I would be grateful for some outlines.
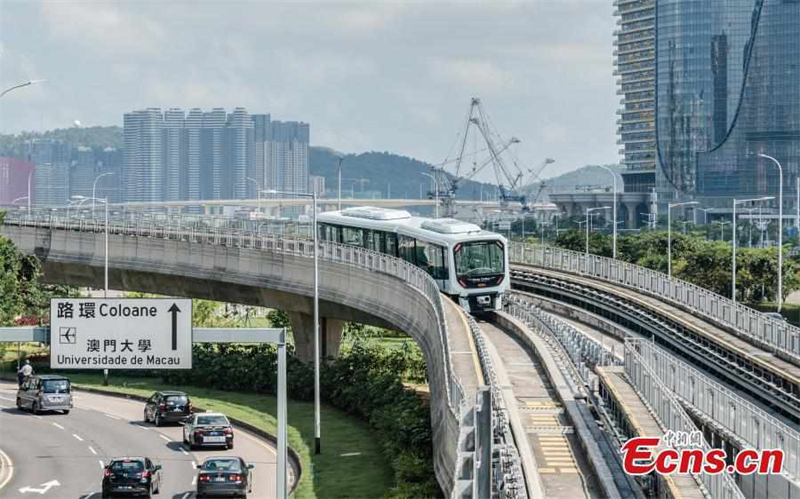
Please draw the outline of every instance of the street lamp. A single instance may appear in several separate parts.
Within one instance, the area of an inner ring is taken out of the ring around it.
[[[39,79],[37,80],[30,80],[24,83],[10,87],[0,93],[0,98],[1,98],[8,93],[16,89],[40,83],[47,81],[43,79]]]
[[[586,228],[585,247],[585,251],[588,258],[589,252],[589,231],[590,213],[594,211],[609,209],[609,206],[605,206],[601,207],[587,208],[586,211]]]
[[[435,213],[434,215],[438,220],[439,216],[439,207],[438,188],[438,184],[434,175],[422,172],[421,174],[430,178],[431,178],[432,182],[434,186],[435,200]]]
[[[612,175],[613,183],[613,212],[612,217],[614,221],[613,228],[613,244],[612,255],[613,259],[616,259],[617,251],[617,203],[617,177],[614,171],[607,166],[603,165],[597,165],[601,168],[607,171]]]
[[[692,202],[672,203],[668,204],[668,275],[670,278],[672,277],[671,272],[671,209],[675,207],[694,205],[700,204],[696,201],[690,201]]]
[[[309,193],[282,191],[270,189],[262,192],[270,194],[290,195],[302,198],[312,199],[313,221],[313,238],[314,250],[313,254],[314,264],[313,289],[314,366],[314,422],[315,454],[321,454],[320,403],[320,347],[319,314],[319,281],[318,256],[317,200],[316,191]]]
[[[733,199],[732,228],[732,295],[732,299],[735,305],[736,301],[736,225],[736,206],[743,203],[766,201],[775,199],[774,195],[766,197],[756,198],[741,200]]]
[[[337,169],[338,173],[338,200],[337,207],[338,211],[342,211],[341,200],[342,199],[341,192],[341,183],[342,179],[341,175],[342,171],[342,164],[344,157],[340,155],[338,157],[338,165]]]
[[[246,177],[246,180],[249,181],[253,182],[256,186],[257,196],[257,210],[259,217],[261,213],[261,193],[262,191],[260,185],[257,180],[254,179],[250,177]]]
[[[92,194],[92,211],[93,213],[95,209],[96,193],[96,187],[97,183],[100,179],[101,178],[105,176],[113,175],[116,173],[112,172],[107,172],[97,176],[93,183]]]
[[[778,277],[777,312],[781,313],[782,299],[782,208],[783,204],[782,200],[783,192],[783,180],[782,167],[779,161],[773,157],[765,154],[759,153],[758,156],[772,161],[777,166],[779,173],[779,200],[778,229]]]

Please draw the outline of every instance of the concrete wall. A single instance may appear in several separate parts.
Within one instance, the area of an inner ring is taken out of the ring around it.
[[[157,293],[172,296],[208,299],[274,308],[302,314],[313,313],[313,260],[305,257],[261,250],[147,237],[110,235],[109,280],[111,289]],[[449,409],[446,388],[447,379],[436,311],[424,295],[397,277],[344,264],[322,261],[320,265],[320,315],[333,319],[357,322],[404,331],[416,340],[426,358],[431,396],[431,415],[434,438],[435,470],[438,481],[448,496],[452,490],[460,418]],[[37,255],[43,264],[44,280],[50,283],[103,287],[103,233],[83,232],[3,225],[0,234],[10,238],[23,252]],[[466,368],[455,372],[465,386],[477,386],[476,374]],[[459,321],[448,322],[450,335],[460,337],[470,334]],[[475,393],[465,393],[467,400],[475,400]]]

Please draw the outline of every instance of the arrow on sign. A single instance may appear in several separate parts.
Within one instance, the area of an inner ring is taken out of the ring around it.
[[[177,315],[180,311],[177,304],[173,303],[171,307],[167,310],[172,314],[172,351],[177,350]]]
[[[26,493],[31,492],[35,493],[44,494],[50,490],[50,488],[61,485],[56,479],[51,481],[43,484],[38,488],[31,487],[29,486],[19,489],[19,493]]]

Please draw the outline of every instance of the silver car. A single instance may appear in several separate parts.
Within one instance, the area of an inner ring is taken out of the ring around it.
[[[44,411],[59,410],[68,415],[73,406],[70,379],[57,375],[34,375],[25,380],[17,392],[16,403],[18,410],[28,409],[35,414]]]

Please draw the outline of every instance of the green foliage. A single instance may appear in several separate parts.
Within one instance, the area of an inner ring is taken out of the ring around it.
[[[731,262],[732,252],[730,243],[708,240],[696,234],[685,235],[672,231],[672,275],[727,297],[731,296]],[[753,303],[775,299],[777,276],[777,250],[773,248],[744,248],[737,246],[737,299]],[[665,273],[668,269],[668,234],[662,231],[653,231],[620,237],[618,241],[618,259]],[[783,298],[800,287],[800,264],[784,256],[783,265]],[[585,233],[581,234],[574,229],[560,234],[556,241],[558,246],[575,251],[585,252]],[[590,236],[590,252],[608,257],[612,255],[611,236],[595,233]]]
[[[193,327],[236,327],[236,320],[226,314],[224,309],[225,303],[200,299],[192,299],[192,316]],[[161,298],[162,296],[157,294],[138,292],[133,291],[124,293],[125,298]]]
[[[122,128],[118,126],[96,126],[92,127],[76,127],[51,130],[43,132],[23,132],[17,135],[0,135],[0,155],[6,155],[19,156],[22,152],[22,142],[33,139],[41,139],[58,140],[68,142],[75,146],[81,145],[96,149],[102,149],[106,147],[113,147],[121,150],[124,145]]]
[[[290,318],[288,313],[281,310],[273,309],[268,312],[267,317],[270,327],[277,328],[286,328],[287,330],[291,330],[291,325]]]

